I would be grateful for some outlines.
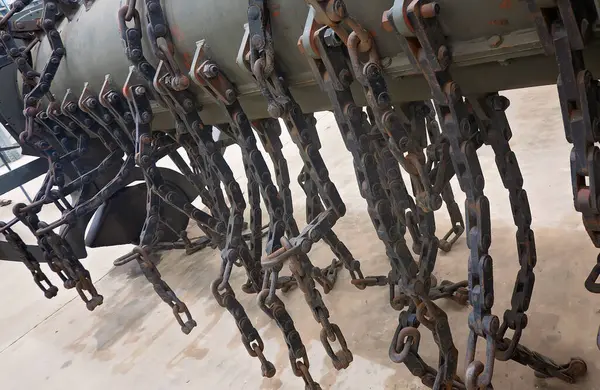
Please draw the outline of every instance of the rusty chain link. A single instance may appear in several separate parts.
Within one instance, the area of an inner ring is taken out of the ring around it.
[[[471,252],[469,259],[469,301],[473,308],[469,318],[470,331],[467,348],[466,384],[468,389],[491,386],[495,358],[502,360],[510,359],[523,361],[540,355],[521,347],[518,342],[527,321],[526,312],[533,289],[533,270],[536,260],[533,233],[530,228],[531,219],[526,194],[522,187],[522,178],[514,154],[508,145],[510,130],[503,112],[508,106],[508,101],[494,93],[479,97],[463,97],[458,86],[453,80],[448,68],[451,61],[445,38],[437,20],[440,6],[430,1],[416,0],[406,7],[406,17],[414,33],[414,37],[407,37],[398,33],[402,47],[412,64],[422,72],[430,86],[438,114],[442,120],[443,135],[450,141],[450,155],[461,186],[466,195],[467,242]],[[489,202],[483,193],[484,179],[476,151],[484,142],[492,146],[503,183],[509,191],[511,206],[517,230],[517,245],[521,269],[518,274],[512,299],[512,309],[505,312],[503,325],[491,311],[494,299],[493,287],[492,259],[488,253],[491,237]],[[479,336],[486,340],[486,364],[475,360],[475,352]],[[556,364],[545,358],[536,360],[544,367]],[[502,338],[509,328],[515,331],[512,340]],[[387,12],[384,17],[390,25],[394,26],[391,12]],[[539,365],[534,370],[545,371]]]

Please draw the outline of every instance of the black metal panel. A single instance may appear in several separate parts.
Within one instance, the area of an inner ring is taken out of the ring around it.
[[[17,69],[15,64],[11,62],[10,64],[0,68],[0,84],[3,88],[0,88],[0,120],[2,124],[8,131],[15,140],[18,140],[20,132],[25,128],[25,118],[23,114],[23,104],[17,82]],[[22,154],[37,156],[39,155],[30,147],[26,145],[22,147]]]
[[[85,245],[90,248],[137,243],[146,215],[146,184],[140,184],[121,189],[107,202],[100,207],[94,215],[88,232],[85,238]],[[186,197],[189,202],[193,201],[198,195],[187,179],[178,172],[165,168],[159,168],[166,184],[179,189]],[[189,218],[164,202],[161,209],[161,219],[165,220],[177,231],[186,230]],[[163,229],[164,235],[161,241],[166,242],[171,242],[179,238],[167,229]],[[141,170],[136,169],[132,176],[131,182],[142,180]]]
[[[20,254],[16,251],[14,249],[8,242],[4,241],[0,241],[0,260],[12,261],[19,262],[21,261]],[[27,245],[27,249],[36,257],[39,262],[45,262],[45,260],[40,249],[37,245]]]
[[[28,182],[46,173],[48,169],[48,161],[43,158],[38,158],[28,163],[0,176],[0,195],[4,194],[18,187],[18,186]]]

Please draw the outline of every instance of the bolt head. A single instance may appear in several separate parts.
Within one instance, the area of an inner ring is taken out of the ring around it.
[[[219,71],[219,69],[217,65],[213,63],[206,63],[202,68],[202,72],[206,78],[213,78],[217,76]]]
[[[97,106],[97,102],[96,100],[92,98],[87,98],[85,102],[86,107],[87,107],[91,109],[95,108]]]
[[[258,19],[260,15],[260,11],[258,7],[254,5],[248,8],[248,18],[251,20],[256,20]]]
[[[500,46],[502,44],[503,40],[499,35],[493,35],[492,37],[488,38],[487,43],[488,41],[488,45],[492,48],[496,48]]]
[[[271,102],[268,106],[268,111],[271,117],[276,118],[278,118],[282,116],[283,112],[283,107],[279,104],[275,102]]]
[[[337,47],[341,46],[343,42],[335,32],[333,29],[329,28],[325,31],[324,37],[324,41],[327,46],[332,47]]]

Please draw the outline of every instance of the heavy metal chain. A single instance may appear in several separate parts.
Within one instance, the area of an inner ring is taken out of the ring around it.
[[[419,348],[421,336],[418,327],[421,324],[417,318],[417,307],[412,303],[407,310],[402,311],[399,315],[398,326],[393,337],[389,350],[389,358],[395,363],[403,363],[413,375],[419,377],[423,384],[431,388],[436,388],[436,380],[438,376],[438,371],[426,363],[419,354]],[[449,385],[452,390],[465,390],[465,385],[456,377]]]
[[[470,334],[468,339],[466,384],[468,389],[491,386],[495,357],[503,360],[515,357],[519,339],[526,324],[525,312],[528,308],[533,286],[533,267],[535,263],[535,247],[530,227],[530,214],[526,194],[522,188],[522,178],[515,158],[508,145],[510,130],[503,112],[508,105],[506,100],[495,94],[484,95],[483,100],[473,97],[467,102],[449,73],[448,67],[451,61],[446,41],[437,19],[440,8],[437,3],[416,0],[405,9],[405,17],[415,38],[406,37],[398,33],[403,49],[415,67],[421,70],[430,87],[442,125],[443,133],[450,142],[450,155],[461,186],[467,197],[465,209],[467,217],[468,245],[471,251],[469,258],[469,302],[474,307],[469,317]],[[484,180],[476,151],[485,142],[492,146],[503,183],[509,192],[517,233],[519,260],[521,265],[512,299],[512,309],[506,311],[502,328],[497,318],[491,311],[494,299],[493,286],[492,259],[487,252],[491,243],[491,233],[489,203],[483,192]],[[486,364],[474,360],[478,336],[486,339]],[[515,331],[514,340],[507,342],[501,339],[509,327]],[[392,10],[384,17],[393,26]]]
[[[73,252],[70,246],[65,239],[51,231],[38,236],[38,244],[43,251],[47,253],[47,257],[52,259],[51,262],[55,263],[59,270],[65,274],[64,282],[66,288],[75,287],[82,300],[86,303],[86,307],[91,311],[103,303],[103,296],[98,294],[92,282],[90,274],[83,266]],[[16,204],[13,209],[15,216],[34,233],[39,228],[43,228],[47,225],[40,221],[35,211],[31,209],[27,209],[25,204]]]
[[[534,18],[540,39],[548,55],[554,53],[558,67],[559,75],[557,83],[566,138],[573,146],[570,159],[573,196],[575,209],[581,213],[584,226],[595,246],[600,249],[600,208],[598,202],[600,191],[600,150],[594,143],[600,141],[600,115],[598,111],[600,88],[599,84],[585,65],[583,51],[592,34],[592,26],[598,17],[594,3],[589,1],[566,1],[558,0],[555,7],[539,9],[537,3],[527,0],[529,10]],[[584,284],[587,290],[600,295],[600,254]],[[600,350],[600,328],[596,342]]]
[[[349,88],[351,77],[341,47],[328,47],[324,40],[326,28],[322,28],[316,32],[315,44],[321,55],[319,66],[314,67],[327,74],[319,73],[314,75],[320,79],[326,90],[332,103],[334,113],[347,149],[352,153],[356,175],[361,194],[367,201],[369,214],[380,238],[386,245],[386,251],[394,268],[400,270],[399,274],[407,282],[417,277],[418,267],[412,256],[404,238],[404,227],[394,214],[379,177],[369,135],[370,129],[366,116],[355,103]],[[349,75],[341,79],[340,74]]]
[[[52,283],[43,272],[38,261],[32,253],[27,249],[27,245],[23,241],[19,235],[9,228],[5,228],[2,232],[7,241],[19,254],[21,260],[31,272],[35,283],[44,293],[45,297],[49,299],[57,295],[58,291],[58,288],[52,284]],[[0,227],[4,228],[6,224],[0,221]]]
[[[312,312],[314,319],[322,326],[320,338],[326,352],[332,360],[334,367],[339,370],[347,368],[353,359],[353,355],[348,348],[344,337],[339,326],[329,321],[329,311],[325,305],[319,292],[315,287],[315,280],[312,274],[314,268],[310,262],[303,261],[300,255],[304,252],[300,249],[294,248],[288,239],[284,237],[281,240],[282,247],[265,258],[262,263],[263,267],[273,271],[272,282],[283,264],[282,258],[289,261],[289,267],[296,279],[298,286],[303,293],[306,301]],[[338,351],[334,351],[331,343],[338,341],[340,348]],[[267,299],[272,300],[274,295],[274,290],[271,286],[271,292]]]
[[[253,125],[266,151],[269,155],[274,165],[274,171],[283,207],[283,219],[286,226],[286,232],[289,237],[296,237],[301,235],[293,216],[293,203],[290,188],[289,190],[290,178],[289,169],[285,158],[282,151],[283,146],[281,142],[280,137],[282,131],[279,121],[274,118],[253,121]],[[336,281],[339,268],[343,263],[334,259],[331,265],[321,270],[316,268],[313,272],[316,281],[322,286],[325,293],[329,293],[333,287]],[[331,229],[324,235],[323,239],[330,247],[335,254],[340,258],[348,258],[353,256],[347,252],[342,254],[338,248],[344,249],[343,243],[339,242],[335,234]],[[310,198],[319,202],[319,210],[313,209],[316,213],[307,216],[307,224],[316,219],[319,213],[323,211],[320,201],[317,193]],[[304,185],[309,185],[313,188],[312,181],[307,174],[307,183],[301,184],[305,190]],[[309,198],[307,193],[307,203]]]
[[[290,362],[295,376],[302,377],[308,390],[321,390],[320,385],[313,380],[309,372],[310,364],[305,345],[303,343],[300,334],[295,328],[293,320],[287,311],[283,302],[276,296],[274,291],[263,289],[258,296],[259,307],[270,317],[274,320],[282,332],[288,349]]]
[[[218,278],[212,283],[211,287],[213,294],[219,305],[227,309],[232,315],[241,334],[242,342],[250,356],[260,359],[262,375],[269,378],[274,376],[276,372],[274,365],[266,359],[263,353],[264,347],[264,343],[258,332],[252,324],[243,307],[235,297],[235,295],[228,281]]]
[[[171,307],[174,315],[181,327],[182,333],[189,334],[196,324],[185,304],[178,298],[170,287],[165,283],[150,257],[150,251],[160,218],[159,211],[161,198],[168,201],[174,207],[187,214],[193,215],[194,211],[190,209],[187,203],[181,204],[181,199],[176,192],[171,192],[167,190],[155,165],[156,154],[153,147],[150,133],[151,129],[152,113],[146,89],[136,81],[131,73],[123,89],[130,104],[136,126],[135,158],[137,163],[143,170],[148,189],[147,216],[140,237],[140,247],[134,249],[133,252],[145,276],[152,285],[159,297]],[[182,312],[186,317],[185,322],[181,317]]]
[[[159,74],[145,59],[143,53],[141,44],[142,32],[139,14],[137,10],[130,11],[127,5],[120,9],[118,13],[122,37],[126,46],[126,52],[130,60],[134,65],[138,72],[149,82],[153,82],[155,77]],[[162,194],[161,198],[170,204],[176,200],[177,204],[173,206],[183,212],[191,218],[196,221],[206,229],[214,231],[212,236],[219,236],[223,234],[225,229],[220,223],[209,215],[194,207],[183,200],[181,194],[171,190]],[[151,110],[142,110],[142,114],[145,115],[144,121],[151,121]],[[127,22],[126,15],[130,15],[134,23],[133,27],[128,27]],[[143,85],[135,80],[138,86],[142,88],[145,96],[147,91]],[[130,70],[130,77],[136,78],[137,73]],[[169,193],[171,193],[170,199],[166,198]],[[131,102],[132,97],[127,97]],[[149,138],[144,142],[150,142]]]
[[[252,257],[242,237],[243,215],[245,204],[239,186],[233,177],[231,170],[210,137],[209,128],[205,128],[198,114],[195,99],[187,90],[188,78],[182,75],[172,57],[168,28],[159,2],[147,1],[148,21],[148,29],[155,52],[162,59],[151,80],[155,88],[178,122],[178,131],[182,133],[187,132],[193,137],[202,156],[205,156],[212,166],[203,174],[208,175],[215,172],[223,182],[231,204],[230,214],[223,210],[221,215],[228,215],[229,219],[226,240],[219,245],[222,250],[222,259],[221,275],[213,284],[213,292],[219,304],[227,308],[234,317],[242,335],[242,339],[250,355],[261,360],[263,375],[268,376],[274,375],[274,366],[263,357],[264,345],[232,291],[228,281],[233,264],[240,260],[247,272],[249,280],[244,289],[249,292],[260,290],[262,275],[259,262]],[[126,36],[132,31],[141,36],[138,16],[135,27],[124,32]],[[122,27],[126,26],[125,16],[131,12],[121,9],[119,15],[122,20]],[[140,46],[137,56],[144,58]],[[223,234],[225,229],[218,229],[219,233]],[[148,110],[148,117],[152,113]],[[137,11],[131,13],[135,15]]]
[[[349,88],[353,78],[347,66],[338,40],[332,39],[332,32],[337,28],[322,28],[314,32],[310,27],[317,28],[309,16],[307,27],[311,36],[316,36],[313,44],[321,58],[312,60],[321,62],[311,68],[324,70],[317,74],[328,93],[334,107],[334,112],[349,150],[353,152],[357,177],[362,195],[366,198],[374,225],[389,248],[388,252],[394,271],[392,281],[398,284],[402,292],[412,297],[419,309],[420,319],[432,332],[440,350],[439,372],[435,380],[435,387],[451,384],[454,379],[457,365],[457,351],[453,344],[449,325],[445,313],[434,304],[428,295],[431,284],[431,273],[435,264],[439,240],[434,236],[435,228],[432,207],[427,207],[425,211],[417,209],[417,218],[422,240],[419,264],[415,263],[403,238],[406,227],[404,218],[394,217],[390,208],[383,210],[382,205],[392,206],[383,188],[376,162],[386,155],[387,146],[379,153],[380,144],[371,142],[370,131],[366,129],[367,125],[366,116],[354,103]],[[346,41],[357,70],[368,87],[368,81],[358,65],[359,50],[367,51],[370,59],[377,55],[371,39],[367,34],[369,42],[357,43],[362,34],[360,25],[347,15],[343,2],[335,2],[338,6],[335,12],[336,20],[331,20],[326,24],[338,26],[343,21],[349,23],[353,30]],[[401,177],[396,167],[397,174],[393,174],[394,170],[392,164],[386,175],[391,174],[396,182],[397,194],[402,194]],[[321,10],[315,10],[315,14],[327,15],[332,9],[323,3],[317,5]],[[382,78],[374,81],[378,90],[385,93],[385,84]],[[375,68],[371,67],[369,75],[376,78],[381,72],[374,72]],[[409,198],[404,187],[404,194],[400,200],[406,202]],[[380,108],[375,102],[370,108],[379,113]],[[383,225],[383,218],[387,218],[389,224]],[[390,104],[383,98],[381,104]],[[393,229],[398,229],[393,237]],[[368,170],[367,161],[372,169]],[[383,235],[383,228],[387,237]],[[364,188],[369,188],[370,193]]]
[[[237,95],[233,86],[220,69],[219,65],[210,59],[203,47],[199,45],[196,52],[190,74],[194,81],[215,97],[217,101],[221,103],[227,113],[231,132],[241,149],[243,158],[249,169],[257,182],[268,211],[270,220],[269,232],[267,242],[266,252],[271,253],[280,247],[280,238],[285,234],[286,224],[283,220],[283,204],[278,191],[272,180],[271,175],[264,159],[257,147],[251,124],[237,99]],[[292,230],[298,230],[294,219],[291,215],[286,225],[293,226]]]
[[[503,183],[509,192],[509,198],[515,224],[517,228],[516,238],[519,263],[521,267],[518,272],[511,300],[511,309],[505,311],[502,323],[496,335],[497,340],[502,340],[508,329],[512,329],[514,333],[510,346],[504,350],[498,345],[496,352],[496,359],[503,361],[510,359],[521,337],[522,332],[527,324],[527,310],[532,296],[535,278],[533,270],[537,261],[534,234],[530,227],[531,223],[531,213],[526,192],[523,188],[523,178],[515,154],[511,151],[509,143],[512,134],[504,111],[508,108],[509,100],[497,94],[469,97],[467,102],[475,116],[483,141],[492,147],[496,156],[496,163]]]
[[[271,221],[271,226],[267,243],[267,254],[274,254],[282,252],[277,250],[281,244],[273,242],[275,239],[288,243],[283,237],[285,227],[282,220],[283,207],[276,188],[272,182],[268,168],[264,159],[256,146],[256,142],[249,122],[238,101],[232,84],[219,69],[216,63],[209,59],[200,44],[193,61],[191,75],[196,83],[206,88],[225,108],[229,116],[233,132],[242,150],[243,156],[249,163],[261,190],[261,194],[268,208]],[[297,260],[297,266],[291,269],[302,290],[315,318],[327,333],[329,340],[335,341],[336,337],[343,340],[339,328],[334,324],[330,324],[328,319],[329,313],[317,290],[314,289],[314,280],[324,280],[321,271],[314,266],[306,255],[308,250],[294,253]],[[328,354],[338,369],[347,367],[351,359],[340,359],[332,349],[327,339],[322,336],[321,340]],[[287,222],[290,231],[299,233],[292,215]],[[272,272],[271,277],[271,283],[276,283],[278,272]],[[270,266],[263,262],[263,268],[270,269],[278,262],[274,261]],[[343,342],[342,346],[343,352],[348,351]]]
[[[49,149],[50,139],[55,138],[51,132],[45,132],[40,141],[39,130],[44,118],[39,108],[39,101],[45,94],[51,103],[55,103],[54,98],[50,91],[50,86],[65,52],[60,35],[56,28],[60,8],[74,5],[68,1],[44,0],[41,25],[49,40],[52,52],[41,73],[35,72],[29,63],[27,57],[29,52],[37,41],[35,40],[22,50],[18,48],[12,35],[5,29],[9,20],[14,14],[23,10],[32,1],[18,0],[13,3],[9,12],[0,21],[0,41],[5,51],[15,62],[23,77],[23,88],[25,107],[26,127],[20,138],[21,142],[37,145],[37,150],[48,155],[50,166],[49,172],[43,186],[36,197],[36,204],[28,206],[22,205],[15,209],[15,215],[35,234],[37,230],[48,225],[40,222],[36,215],[41,209],[41,205],[48,203],[55,203],[59,209],[65,210],[58,201],[60,197],[68,209],[72,209],[65,198],[67,190],[74,191],[83,181],[65,188],[62,166],[65,162],[72,162],[84,152],[85,146],[80,144],[77,152],[71,155],[58,156],[55,150]],[[58,273],[67,288],[76,287],[79,294],[91,311],[104,300],[96,291],[91,281],[89,273],[81,264],[64,238],[49,231],[38,236],[38,242],[44,249],[44,254],[52,270]],[[51,191],[52,185],[58,185],[59,192]],[[62,143],[61,151],[66,152],[66,145]],[[82,173],[75,163],[76,173]],[[61,136],[60,131],[54,131],[55,135]],[[86,290],[91,297],[85,295]]]
[[[346,246],[337,237],[332,229],[336,221],[345,214],[346,209],[334,183],[330,180],[328,171],[319,151],[321,146],[316,129],[316,121],[313,115],[305,115],[285,84],[285,79],[277,67],[271,30],[269,11],[266,0],[250,0],[248,9],[249,35],[248,42],[243,43],[245,51],[249,52],[250,62],[248,66],[268,103],[268,111],[275,118],[282,117],[293,141],[297,146],[304,165],[305,172],[304,183],[315,186],[321,199],[313,204],[323,204],[324,208],[306,220],[310,222],[301,235],[292,240],[299,244],[308,239],[315,242],[322,238],[349,271],[353,282],[358,288],[363,289],[368,285],[380,285],[383,277],[364,277],[360,269],[360,262],[356,260]],[[325,288],[335,280],[338,264],[335,262],[321,272],[330,280],[317,279]],[[309,250],[308,241],[305,245]]]

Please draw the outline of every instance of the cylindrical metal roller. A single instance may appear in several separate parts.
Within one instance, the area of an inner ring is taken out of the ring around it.
[[[440,20],[452,43],[453,66],[457,68],[453,73],[465,93],[490,91],[553,83],[557,80],[554,59],[544,55],[526,5],[522,2],[483,2],[479,0],[439,0]],[[248,19],[247,2],[236,0],[178,0],[162,2],[175,47],[176,60],[185,70],[189,69],[198,41],[204,40],[208,46],[210,54],[241,94],[240,100],[251,118],[268,117],[267,106],[250,73],[236,62],[245,32],[244,26]],[[67,51],[52,85],[52,91],[60,100],[69,87],[78,94],[81,90],[87,81],[93,90],[99,90],[106,74],[110,74],[118,85],[122,85],[127,75],[130,63],[126,57],[119,30],[117,15],[118,9],[126,3],[122,0],[96,0],[87,8],[82,6],[71,20],[64,20],[59,29]],[[309,9],[303,0],[273,0],[269,2],[277,60],[296,99],[307,113],[329,109],[330,105],[326,95],[319,90],[306,59],[299,49],[298,41],[302,34]],[[406,1],[372,0],[367,5],[361,0],[346,0],[347,12],[373,34],[385,66],[393,101],[410,101],[426,98],[429,94],[429,88],[401,51],[396,34],[386,31],[382,25],[382,14],[390,8],[400,29],[410,36],[410,28],[402,25],[402,11]],[[224,113],[208,96],[195,86],[190,85],[203,103],[202,118],[208,123],[226,122]],[[168,129],[173,127],[170,115],[165,109],[155,105],[155,129]],[[36,54],[35,67],[40,70],[49,58],[50,46],[45,38]],[[144,35],[144,54],[153,65],[158,64]],[[144,28],[146,23],[144,1],[138,1],[137,5]],[[592,48],[591,69],[599,64],[597,49]],[[359,103],[365,103],[360,88],[356,86],[356,96]]]

